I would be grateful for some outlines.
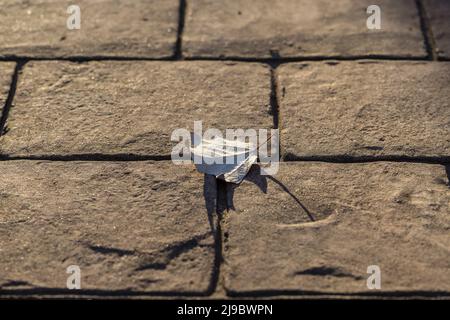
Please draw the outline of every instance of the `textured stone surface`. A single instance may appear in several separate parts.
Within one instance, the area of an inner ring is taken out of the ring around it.
[[[389,1],[383,0],[377,1],[382,13],[380,30],[369,30],[366,25],[368,15],[365,9],[374,2],[363,0],[347,0],[331,2],[327,0],[260,0],[256,1],[234,0],[221,1],[209,0],[188,0],[186,22],[183,37],[183,46],[184,54],[189,57],[254,57],[261,58],[325,56],[354,56],[381,55],[405,57],[425,57],[426,53],[417,10],[414,1],[406,0]]]
[[[400,157],[450,157],[450,64],[430,62],[388,62],[360,61],[358,62],[325,62],[289,64],[278,69],[280,96],[281,141],[284,157],[337,156],[365,157],[391,156]]]
[[[216,198],[215,180],[206,179],[191,166],[175,166],[170,162],[58,162],[9,161],[0,163],[1,178],[0,184],[0,292],[43,288],[66,289],[66,268],[70,265],[80,265],[82,290],[121,290],[151,292],[206,292],[210,285],[214,261],[214,243],[207,212],[214,213]]]
[[[310,162],[306,163],[283,163],[276,177],[264,179],[254,169],[250,177],[237,188],[227,190],[231,209],[224,218],[225,244],[225,260],[223,270],[226,288],[232,293],[259,292],[347,293],[374,294],[388,293],[407,294],[413,292],[450,293],[450,190],[444,166],[434,165],[380,162],[367,164],[335,164]],[[366,288],[367,270],[368,265],[378,265],[381,269],[381,290],[377,292]],[[313,217],[314,221],[309,218],[307,211]]]
[[[268,128],[274,124],[270,113],[270,72],[268,67],[258,64],[202,62],[125,62],[110,61],[85,63],[55,62],[29,62],[20,77],[14,106],[11,110],[7,125],[10,131],[0,139],[0,154],[15,155],[127,154],[169,156],[175,143],[170,141],[172,130],[179,128],[193,129],[194,120],[202,120],[204,132],[208,127],[221,129],[232,128]]]
[[[93,0],[62,1],[46,0],[31,1],[19,0],[0,0],[0,56],[14,55],[36,57],[99,56],[117,56],[157,58],[168,57],[174,54],[177,35],[179,0],[137,0],[133,1]],[[81,28],[77,30],[69,30],[66,25],[66,21],[70,16],[67,12],[67,7],[74,4],[79,5],[81,12]]]
[[[425,6],[430,22],[435,42],[437,47],[438,55],[444,58],[450,59],[450,2],[446,0],[424,0]]]
[[[14,70],[15,65],[14,63],[6,62],[1,62],[0,65],[0,118],[2,113],[3,108],[5,105],[10,88],[11,84],[12,77]]]

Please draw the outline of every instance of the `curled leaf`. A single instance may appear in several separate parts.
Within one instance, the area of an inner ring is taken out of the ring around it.
[[[255,163],[257,159],[256,153],[258,149],[253,144],[237,140],[227,140],[220,137],[215,137],[213,140],[203,139],[199,145],[192,148],[191,153],[194,163],[198,171],[204,173],[214,175],[218,178],[224,179],[225,181],[235,183],[240,183],[245,177],[253,163]]]

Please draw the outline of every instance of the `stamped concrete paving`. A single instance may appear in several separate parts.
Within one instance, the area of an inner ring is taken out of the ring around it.
[[[365,24],[369,16],[366,12],[367,7],[373,4],[373,1],[350,0],[330,2],[326,0],[260,0],[256,1],[234,0],[221,1],[209,0],[188,0],[186,20],[183,38],[184,55],[188,57],[229,57],[262,58],[326,56],[345,56],[378,55],[406,57],[426,57],[426,52],[415,1],[411,0],[398,0],[394,1],[382,0],[375,2],[380,6],[382,14],[381,30],[369,30]]]
[[[446,0],[424,0],[425,7],[429,17],[433,36],[436,43],[437,50],[438,56],[443,58],[450,59],[450,1]]]
[[[333,156],[350,157],[443,157],[450,157],[450,63],[352,61],[354,62],[321,62],[290,64],[279,67],[281,136],[283,155],[288,158]]]
[[[68,1],[26,1],[0,0],[0,59],[15,62],[0,62],[0,109],[9,93],[15,93],[0,146],[0,296],[70,297],[127,296],[167,297],[186,296],[225,297],[229,295],[321,297],[337,294],[353,295],[450,297],[450,202],[450,120],[449,62],[423,61],[437,45],[441,59],[447,59],[447,3],[439,0],[380,0],[382,30],[368,31],[366,25],[368,1],[283,0],[277,1],[135,0],[77,1],[81,8],[81,31],[68,31],[66,25]],[[190,166],[176,166],[169,161],[139,161],[147,159],[165,159],[173,148],[169,138],[174,128],[192,130],[193,120],[204,120],[204,128],[263,128],[280,126],[284,160],[326,159],[334,162],[368,160],[368,164],[339,164],[296,161],[282,164],[276,177],[259,177],[256,168],[239,187],[226,186],[199,174]],[[279,58],[280,66],[247,62],[179,61],[183,58]],[[66,291],[67,266],[80,265],[82,291]],[[380,265],[382,290],[367,290],[367,266]],[[26,62],[16,86],[11,81],[15,63]],[[327,62],[292,63],[285,58],[323,59]],[[83,63],[63,61],[61,57],[83,57]],[[394,157],[399,163],[374,162]],[[448,166],[420,164],[432,160]],[[337,57],[348,62],[332,62],[329,57]],[[98,159],[139,160],[118,162]],[[37,156],[54,161],[36,161]],[[51,61],[32,60],[43,56]]]
[[[132,1],[94,0],[61,1],[49,0],[32,1],[0,0],[0,56],[55,57],[100,56],[117,56],[159,58],[174,56],[177,36],[179,4],[179,0],[136,0]],[[66,22],[70,15],[67,11],[68,6],[75,4],[80,7],[81,15],[81,28],[77,30],[68,30]]]
[[[214,238],[209,224],[208,213],[212,215],[216,206],[215,181],[200,174],[191,166],[174,167],[171,162],[60,162],[9,161],[0,163],[1,178],[0,184],[0,292],[35,289],[66,289],[66,267],[77,264],[81,269],[82,289],[139,291],[146,292],[191,292],[204,293],[209,289],[214,265]]]
[[[9,62],[1,62],[0,65],[0,118],[7,99],[8,94],[10,90],[12,77],[14,71],[15,65],[15,63]]]
[[[236,189],[228,188],[230,212],[225,215],[223,226],[225,234],[224,265],[225,287],[233,294],[253,292],[273,292],[354,293],[375,293],[366,287],[367,266],[378,265],[381,269],[381,292],[450,292],[450,190],[444,166],[434,165],[397,163],[345,164],[314,163],[283,163],[277,176],[267,178],[257,174],[257,169]]]
[[[178,128],[193,130],[194,121],[202,120],[204,132],[208,127],[221,129],[232,128],[269,128],[274,124],[270,113],[270,70],[261,64],[209,62],[119,62],[115,61],[80,63],[53,62],[31,62],[26,65],[19,80],[15,102],[8,119],[8,133],[0,138],[0,154],[14,156],[62,155],[85,154],[123,154],[169,156],[174,145],[170,140],[172,131]]]

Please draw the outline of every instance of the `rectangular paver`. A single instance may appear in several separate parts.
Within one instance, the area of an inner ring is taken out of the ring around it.
[[[432,32],[435,42],[438,56],[443,58],[450,59],[450,1],[446,0],[425,0],[424,2],[426,11],[429,19]]]
[[[1,62],[0,65],[0,119],[7,99],[7,97],[11,87],[12,76],[14,71],[15,65],[15,63],[9,62]]]
[[[279,81],[281,141],[284,157],[291,158],[322,156],[361,157],[450,157],[450,64],[433,62],[383,62],[369,61],[347,62],[329,62],[289,64],[278,68]]]
[[[366,11],[373,1],[350,0],[340,1],[316,0],[260,0],[256,1],[236,0],[219,1],[211,0],[188,0],[186,20],[183,37],[183,50],[186,57],[232,57],[255,58],[274,58],[324,56],[365,56],[370,55],[424,58],[426,54],[419,16],[415,1],[409,0],[398,0],[394,1],[382,0],[375,2],[381,8],[381,30],[368,30],[366,22],[369,16]]]
[[[337,164],[310,162],[306,163],[283,163],[275,177],[262,177],[255,168],[249,177],[237,188],[228,187],[229,210],[224,219],[225,244],[223,272],[227,290],[232,294],[244,294],[262,292],[266,294],[316,293],[331,294],[419,294],[423,293],[448,295],[450,291],[450,216],[450,192],[445,167],[437,165],[396,163]],[[367,267],[377,265],[381,272],[381,290],[370,290],[367,286]]]
[[[0,154],[13,156],[95,154],[127,154],[161,156],[169,156],[175,143],[170,141],[173,130],[179,128],[193,130],[194,121],[203,121],[203,132],[208,128],[270,128],[274,123],[270,113],[270,69],[262,64],[208,62],[144,62],[140,61],[126,62],[111,61],[82,63],[52,62],[31,62],[26,65],[19,79],[14,105],[8,118],[8,133],[0,138]]]
[[[66,289],[67,266],[78,265],[81,271],[81,289],[98,291],[106,294],[110,291],[142,292],[205,293],[209,290],[214,266],[214,237],[210,227],[208,213],[213,216],[216,205],[216,182],[198,173],[193,166],[175,166],[170,162],[59,162],[8,161],[0,163],[0,250],[0,293],[27,290],[54,289]]]
[[[179,0],[136,0],[132,1],[94,0],[61,1],[51,0],[30,1],[0,0],[0,56],[59,57],[100,56],[117,56],[159,58],[174,56],[177,36],[179,4]],[[68,30],[67,25],[67,19],[71,16],[67,12],[69,5],[78,5],[80,9],[80,29]]]

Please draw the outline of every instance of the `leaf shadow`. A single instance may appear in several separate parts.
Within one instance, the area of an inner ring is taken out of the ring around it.
[[[270,180],[276,184],[294,200],[303,210],[307,214],[310,221],[312,222],[316,221],[313,215],[308,209],[300,200],[295,194],[293,194],[285,184],[273,176],[263,175],[261,173],[261,168],[259,164],[254,164],[244,180],[253,183],[266,195],[268,191],[268,180]],[[227,186],[227,207],[232,210],[236,210],[234,202],[234,194],[239,185],[228,183]]]

